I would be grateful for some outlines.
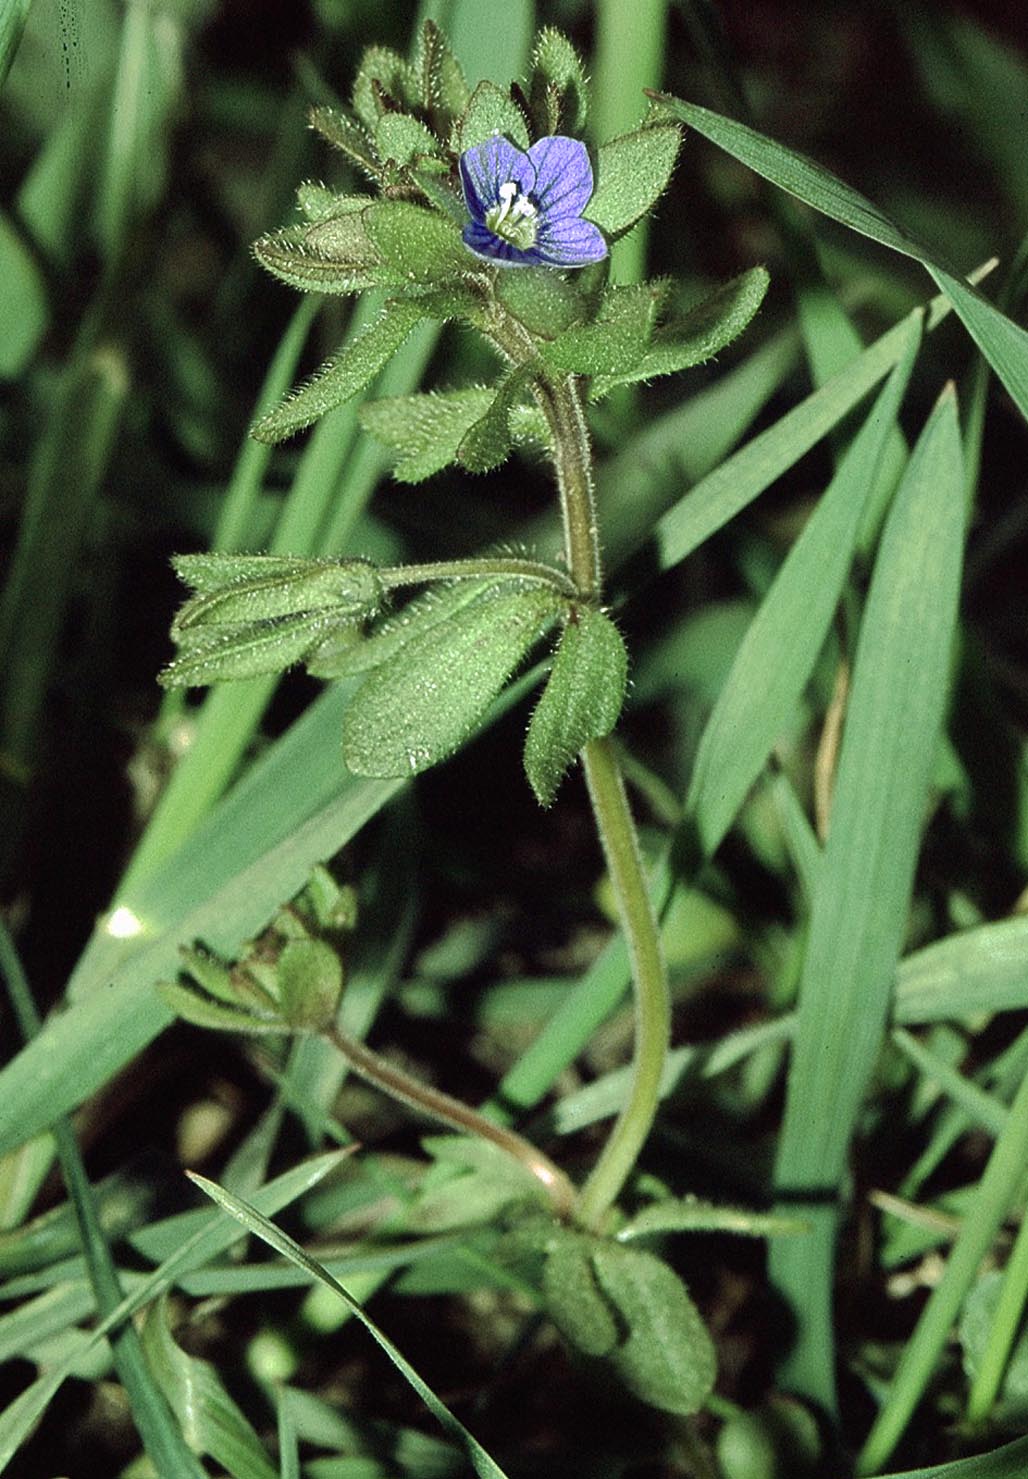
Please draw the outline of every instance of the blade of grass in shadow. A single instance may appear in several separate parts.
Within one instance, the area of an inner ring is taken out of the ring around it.
[[[191,1173],[191,1179],[226,1211],[281,1255],[306,1272],[313,1281],[331,1290],[360,1322],[423,1401],[443,1428],[462,1449],[475,1472],[482,1479],[507,1479],[503,1471],[425,1382],[396,1347],[324,1267],[305,1253],[295,1242],[254,1209],[207,1179]]]
[[[852,1130],[883,1035],[910,894],[934,754],[941,732],[960,579],[963,532],[963,471],[954,391],[948,386],[927,423],[890,510],[861,627],[834,795],[831,824],[811,917],[775,1180],[782,1207],[801,1207],[813,1224],[810,1235],[771,1252],[771,1275],[797,1315],[797,1335],[785,1369],[786,1382],[835,1412],[831,1295],[838,1196]]]
[[[128,386],[127,369],[121,352],[112,345],[74,356],[63,374],[29,471],[27,496],[0,610],[0,672],[4,673],[0,705],[0,763],[4,796],[2,833],[5,853],[17,843],[21,805],[38,753],[40,719],[51,678],[80,547],[113,449]],[[82,339],[93,339],[93,329],[84,330]]]
[[[157,1472],[202,1478],[204,1469],[186,1445],[181,1430],[152,1375],[137,1330],[129,1323],[110,1339],[115,1368],[126,1393],[137,1432]],[[75,1210],[82,1247],[98,1309],[108,1315],[122,1300],[117,1272],[97,1214],[93,1193],[71,1124],[61,1116],[52,1127],[62,1174]],[[0,921],[0,960],[12,1009],[24,1037],[29,1041],[38,1035],[40,1022],[32,996],[6,926]]]
[[[955,275],[950,267],[890,220],[874,204],[818,164],[733,119],[662,93],[658,100],[676,118],[690,126],[769,181],[825,215],[864,236],[922,264],[946,295],[970,334],[1008,390],[1024,416],[1028,419],[1028,333]]]
[[[1023,1186],[1025,1165],[1028,1160],[1028,1075],[1022,1081],[1003,1130],[997,1140],[949,1258],[942,1279],[933,1290],[914,1331],[903,1350],[893,1381],[858,1459],[858,1474],[874,1475],[889,1458],[927,1388],[965,1298],[1003,1222]]]
[[[191,1269],[201,1267],[240,1241],[237,1226],[226,1217],[200,1217],[192,1235],[177,1240],[175,1252],[131,1291],[91,1332],[87,1350],[99,1343]],[[0,1413],[0,1473],[27,1437],[64,1381],[74,1370],[83,1350],[79,1347],[36,1381]],[[254,1200],[268,1215],[273,1215],[312,1187],[337,1166],[347,1151],[317,1157],[282,1175],[255,1195]]]
[[[27,19],[32,0],[8,0],[0,13],[0,88],[6,79],[16,54]]]

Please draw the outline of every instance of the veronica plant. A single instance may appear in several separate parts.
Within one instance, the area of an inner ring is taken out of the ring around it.
[[[314,376],[253,426],[259,441],[283,440],[365,389],[421,320],[457,321],[485,338],[500,364],[495,383],[371,402],[360,412],[364,427],[391,450],[398,480],[415,484],[453,464],[480,473],[497,467],[516,445],[542,449],[553,465],[564,535],[562,564],[540,562],[529,551],[377,570],[365,561],[212,555],[182,556],[175,567],[194,592],[172,627],[179,651],[161,681],[182,686],[271,673],[302,661],[316,677],[359,679],[343,727],[343,759],[351,771],[375,778],[417,774],[455,752],[475,730],[493,700],[540,640],[553,641],[552,667],[528,728],[523,763],[540,804],[551,805],[565,772],[578,760],[583,768],[633,965],[637,1028],[631,1092],[596,1166],[577,1191],[537,1153],[533,1166],[566,1230],[540,1234],[534,1246],[550,1271],[543,1286],[566,1288],[553,1269],[572,1270],[581,1299],[550,1298],[558,1323],[594,1355],[614,1349],[619,1328],[638,1332],[619,1356],[628,1385],[673,1410],[695,1410],[712,1381],[712,1352],[689,1320],[677,1326],[674,1395],[659,1395],[645,1368],[656,1339],[643,1306],[657,1319],[674,1275],[650,1255],[597,1241],[652,1125],[670,1029],[667,978],[637,840],[611,736],[623,705],[628,661],[621,634],[605,609],[588,408],[615,387],[682,370],[709,358],[744,329],[764,298],[767,274],[755,268],[683,315],[668,279],[621,286],[609,280],[609,246],[645,216],[668,185],[680,144],[680,126],[653,105],[638,129],[601,145],[592,160],[583,140],[587,91],[580,59],[559,32],[539,35],[527,84],[504,91],[486,81],[471,90],[438,28],[425,24],[414,63],[376,47],[363,58],[349,111],[317,107],[310,123],[364,175],[375,193],[339,194],[313,183],[299,189],[300,222],[258,240],[255,256],[271,273],[300,290],[333,294],[379,293],[382,307]],[[405,1083],[400,1098],[496,1143],[494,1129],[470,1110],[445,1114]],[[398,611],[387,610],[395,591],[419,585],[428,588]],[[508,1146],[532,1170],[534,1155]]]

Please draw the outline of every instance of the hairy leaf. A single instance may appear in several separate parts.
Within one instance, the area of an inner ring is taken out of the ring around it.
[[[530,721],[524,752],[525,772],[541,806],[550,806],[565,773],[587,741],[609,734],[616,724],[623,704],[627,675],[627,655],[622,637],[609,617],[594,608],[581,607],[568,622],[560,640],[549,679]]]
[[[310,126],[328,142],[345,154],[374,180],[382,181],[383,172],[376,158],[370,138],[361,126],[344,112],[337,109],[322,105],[312,109],[310,115]]]
[[[384,778],[419,773],[452,754],[475,729],[490,704],[527,652],[558,615],[559,601],[552,593],[538,588],[499,592],[494,589],[407,642],[398,654],[373,672],[351,701],[343,723],[343,755],[349,770],[359,775]]]
[[[401,482],[418,483],[456,461],[458,449],[466,433],[488,410],[496,394],[492,388],[475,387],[456,391],[431,392],[370,402],[361,407],[359,415],[363,427],[398,455],[392,474]]]
[[[684,1286],[667,1264],[648,1252],[604,1241],[596,1245],[591,1258],[598,1282],[626,1328],[629,1335],[608,1357],[628,1387],[642,1400],[665,1411],[689,1415],[700,1409],[713,1387],[717,1361],[711,1338]]]
[[[403,277],[413,282],[445,281],[467,271],[468,257],[455,224],[436,211],[407,202],[389,201],[368,208],[363,218],[369,237],[387,264]]]
[[[581,59],[565,35],[555,28],[547,27],[539,31],[532,59],[532,77],[530,97],[537,124],[543,133],[580,136],[584,130],[587,118],[588,82]]]
[[[385,47],[375,46],[365,49],[354,84],[352,101],[355,114],[367,130],[373,134],[380,118],[389,108],[389,100],[396,104],[415,104],[417,100],[417,80],[414,70],[397,52]]]
[[[491,82],[483,81],[476,86],[459,125],[459,145],[461,153],[498,133],[503,134],[522,149],[527,149],[529,144],[528,129],[520,109],[508,94]]]
[[[401,165],[407,165],[417,156],[432,155],[438,153],[438,143],[427,127],[419,120],[407,114],[399,113],[384,113],[378,120],[375,130],[376,149],[381,159]]]
[[[683,315],[657,328],[648,344],[629,370],[598,375],[591,388],[592,398],[596,400],[615,385],[637,382],[680,371],[708,360],[740,335],[759,309],[769,285],[769,277],[764,267],[756,267],[725,283]]]
[[[596,165],[596,188],[584,214],[610,236],[617,237],[625,232],[648,211],[667,187],[676,160],[681,138],[679,128],[670,124],[657,124],[617,137],[599,148]]]
[[[422,316],[421,308],[407,301],[396,301],[388,304],[381,314],[320,369],[317,374],[256,423],[251,432],[257,441],[279,442],[309,424],[362,390],[384,366],[407,337]]]

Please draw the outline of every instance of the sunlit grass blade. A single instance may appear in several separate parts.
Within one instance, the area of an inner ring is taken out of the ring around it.
[[[830,1294],[838,1188],[854,1123],[884,1032],[916,860],[930,774],[946,699],[950,648],[957,608],[963,538],[963,475],[955,396],[948,387],[929,419],[894,501],[882,539],[860,633],[827,841],[813,906],[775,1178],[783,1204],[804,1206],[815,1222],[812,1234],[772,1249],[772,1276],[795,1310],[799,1332],[787,1366],[788,1381],[832,1410],[835,1399]]]
[[[760,175],[823,214],[862,235],[921,263],[950,298],[957,314],[1021,410],[1028,419],[1028,333],[980,295],[965,288],[947,264],[894,223],[870,201],[815,162],[730,118],[663,94],[660,100],[672,115],[704,135]]]
[[[1024,966],[1028,955],[1028,916],[1020,915],[953,934],[908,956],[900,965],[894,1011],[897,1020],[911,1023],[963,1018],[977,1013],[1028,1009],[1028,977]]]
[[[851,446],[837,474],[791,550],[745,636],[700,742],[685,808],[695,820],[705,854],[711,856],[724,837],[802,693],[832,621],[854,553],[865,505],[877,478],[921,339],[912,331],[910,345]]]
[[[165,1298],[153,1304],[147,1313],[142,1332],[143,1347],[155,1379],[188,1436],[191,1448],[197,1453],[209,1456],[235,1479],[276,1479],[276,1471],[252,1426],[227,1391],[213,1363],[188,1354],[176,1342],[168,1325],[168,1305]]]
[[[332,1290],[364,1327],[423,1401],[445,1430],[460,1446],[479,1479],[505,1479],[504,1473],[468,1430],[452,1414],[387,1337],[322,1265],[310,1257],[290,1238],[254,1209],[205,1178],[193,1174],[192,1179],[223,1208],[280,1254],[305,1271],[311,1279]]]

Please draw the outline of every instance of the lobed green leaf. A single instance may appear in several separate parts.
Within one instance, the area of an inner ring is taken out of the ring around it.
[[[379,316],[359,333],[308,382],[293,392],[280,405],[257,421],[250,433],[259,441],[273,442],[282,440],[310,424],[365,388],[384,366],[412,331],[423,315],[420,307],[408,301],[391,301]]]
[[[548,681],[530,720],[524,752],[525,773],[541,806],[551,805],[563,777],[587,741],[609,734],[616,725],[624,699],[627,677],[627,651],[617,627],[602,611],[582,606],[573,613],[563,631]]]
[[[547,1252],[543,1266],[542,1287],[547,1311],[556,1326],[571,1344],[589,1356],[600,1357],[609,1355],[617,1344],[619,1329],[610,1306],[598,1287],[590,1255],[593,1239],[562,1229],[555,1229],[551,1247]]]
[[[598,375],[591,388],[591,398],[598,399],[616,385],[648,380],[658,376],[675,373],[706,361],[736,339],[745,329],[761,306],[770,281],[766,268],[756,267],[723,284],[680,317],[658,327],[630,369]]]
[[[458,449],[470,428],[486,414],[494,398],[494,389],[486,387],[475,387],[456,391],[430,392],[369,402],[361,406],[359,414],[362,426],[397,455],[392,474],[401,483],[419,483],[457,460]]]
[[[228,625],[319,613],[354,619],[365,619],[376,615],[383,597],[382,581],[373,565],[364,560],[299,559],[277,556],[211,556],[202,554],[173,557],[174,568],[187,583],[195,584],[197,568],[208,587],[187,601],[176,615],[170,632],[177,642],[198,626]],[[213,584],[212,561],[226,576],[218,585]]]
[[[278,279],[301,291],[345,295],[380,286],[396,286],[397,276],[385,270],[376,254],[363,252],[359,238],[365,234],[357,223],[348,229],[352,240],[343,247],[338,238],[348,230],[344,227],[334,233],[337,243],[335,252],[324,252],[311,244],[309,227],[293,226],[265,235],[254,242],[252,250],[257,261]]]
[[[590,323],[572,326],[541,348],[542,357],[551,367],[570,373],[617,376],[626,372],[630,374],[643,358],[667,290],[667,283],[657,282],[610,288],[604,295],[595,320]]]
[[[496,296],[510,314],[534,334],[546,339],[553,339],[573,323],[581,320],[585,312],[585,304],[573,278],[546,268],[527,268],[499,274],[495,288]]]
[[[395,105],[417,104],[417,74],[407,61],[392,49],[380,46],[371,46],[364,51],[354,84],[352,98],[354,113],[372,136],[380,119],[386,111],[394,111]]]
[[[426,18],[420,35],[418,67],[420,78],[422,105],[429,114],[437,134],[443,138],[448,137],[455,120],[462,115],[470,100],[470,92],[463,71],[446,38],[434,21]]]
[[[379,118],[374,133],[376,151],[381,159],[402,166],[409,164],[417,157],[437,155],[439,151],[438,141],[424,123],[408,114],[386,112]]]
[[[290,616],[211,627],[195,626],[179,634],[180,652],[157,676],[161,685],[169,688],[203,686],[222,681],[232,681],[278,673],[303,660],[325,637],[334,624],[333,618],[324,614],[304,612]]]
[[[476,728],[489,705],[526,654],[559,614],[559,599],[544,589],[502,590],[494,585],[463,608],[407,641],[398,653],[373,672],[352,699],[343,722],[343,756],[348,769],[356,775],[384,778],[418,774],[452,754]]]
[[[345,154],[372,179],[381,182],[384,177],[369,136],[359,124],[344,112],[334,108],[322,105],[312,109],[309,116],[310,126],[328,142]]]
[[[510,417],[513,405],[528,377],[528,371],[521,369],[512,372],[501,381],[484,413],[470,426],[459,444],[457,459],[462,466],[475,473],[485,473],[505,461],[511,450],[512,440]]]
[[[596,164],[596,189],[583,214],[609,236],[615,238],[625,233],[650,209],[668,185],[681,142],[680,130],[673,124],[656,124],[616,138],[599,147]]]

